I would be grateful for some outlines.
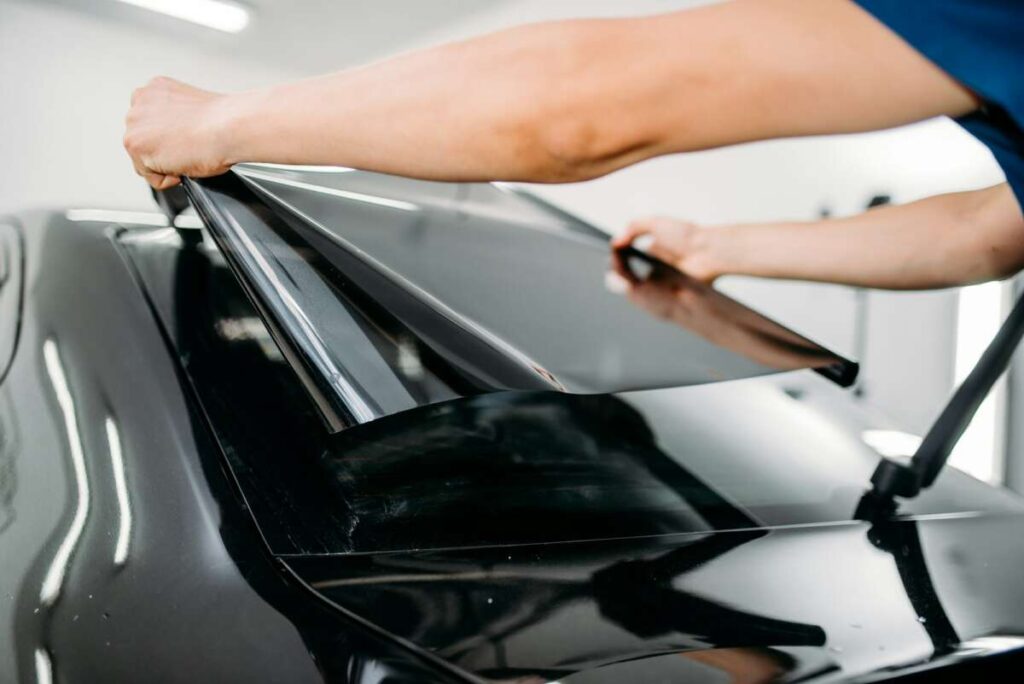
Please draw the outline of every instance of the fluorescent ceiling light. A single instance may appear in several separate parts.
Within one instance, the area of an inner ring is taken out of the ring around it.
[[[125,3],[229,33],[238,33],[248,26],[251,12],[245,7],[230,0],[119,0]]]

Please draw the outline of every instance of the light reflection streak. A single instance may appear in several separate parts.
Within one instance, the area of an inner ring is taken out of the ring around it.
[[[108,417],[105,422],[106,432],[114,479],[119,515],[119,526],[114,555],[114,565],[123,565],[127,559],[132,525],[132,515],[127,487],[120,434],[116,424],[112,418]]]
[[[36,677],[37,684],[52,684],[53,680],[53,675],[52,662],[48,653],[43,648],[37,648],[34,653],[34,657]]]
[[[344,397],[346,404],[358,422],[364,423],[378,417],[381,412],[379,407],[372,407],[365,399],[362,393],[336,365],[332,353],[321,336],[318,328],[282,281],[281,276],[267,258],[267,253],[273,250],[261,250],[246,231],[233,221],[226,224],[231,228],[230,238],[241,243],[240,257],[247,259],[269,285],[269,290],[277,294],[280,303],[301,333],[306,343],[305,349],[340,396]]]
[[[258,162],[249,162],[237,168],[243,170],[251,168],[264,168],[268,169],[298,172],[323,173],[347,173],[355,171],[355,169],[348,167],[313,165],[299,165]]]
[[[861,437],[862,441],[874,450],[881,456],[889,458],[907,458],[912,456],[920,446],[922,440],[920,436],[901,431],[881,429],[870,429],[862,432]]]
[[[401,283],[405,287],[416,292],[417,296],[447,318],[458,321],[461,325],[487,341],[492,346],[499,349],[505,354],[515,359],[541,376],[558,391],[567,391],[555,376],[512,345],[482,326],[454,311],[436,297],[422,289],[369,254],[363,251],[332,231],[323,224],[288,202],[277,196],[272,195],[275,200],[307,224],[339,244],[379,272],[387,276],[394,282]],[[240,239],[248,240],[247,246],[252,242],[239,229]]]
[[[40,601],[45,606],[51,606],[59,596],[71,556],[79,541],[85,525],[90,503],[90,492],[86,473],[82,442],[75,412],[75,407],[56,342],[48,338],[43,345],[45,369],[55,393],[64,422],[77,490],[77,497],[73,519],[64,538],[60,544],[42,583]]]
[[[162,214],[154,212],[141,212],[95,209],[70,209],[64,214],[67,220],[75,222],[128,223],[128,224],[164,227],[168,225],[167,218]]]
[[[168,220],[162,213],[97,209],[70,209],[65,212],[65,219],[74,222],[91,222],[168,227]],[[197,216],[186,214],[177,216],[174,221],[174,226],[180,228],[202,228],[202,222]]]
[[[238,173],[245,177],[269,182],[337,197],[344,199],[406,211],[418,211],[419,207],[414,203],[355,192],[312,184],[263,173],[246,168],[238,168]]]

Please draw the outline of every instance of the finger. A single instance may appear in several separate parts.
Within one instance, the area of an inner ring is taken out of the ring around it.
[[[150,171],[146,168],[138,161],[134,158],[132,158],[132,163],[135,173],[140,176],[148,180],[148,176],[150,175]]]
[[[628,279],[615,270],[610,270],[605,272],[604,283],[606,290],[614,294],[621,295],[628,295],[633,286]]]
[[[630,268],[628,264],[626,255],[621,251],[617,249],[613,249],[611,255],[611,264],[613,272],[626,281],[630,285],[634,285],[640,281]]]
[[[622,249],[631,246],[634,241],[639,237],[650,233],[652,229],[651,221],[643,220],[631,222],[624,231],[613,237],[612,242],[612,246],[616,249]]]
[[[679,259],[680,255],[673,251],[662,246],[659,241],[652,239],[642,246],[645,253],[667,264],[672,265]],[[640,244],[635,246],[640,249]]]
[[[147,182],[156,190],[162,190],[167,182],[168,176],[161,173],[149,172],[147,171],[144,176]]]
[[[170,188],[174,187],[180,184],[181,180],[179,176],[171,175],[165,175],[161,186],[156,189],[161,190],[166,190]]]
[[[128,136],[126,134],[124,142],[124,146],[136,174],[145,177],[150,171],[143,162],[141,156],[137,151]]]
[[[145,179],[148,184],[154,188],[158,188],[160,184],[163,180],[163,174],[159,174],[153,173],[147,171],[142,173],[143,178]]]

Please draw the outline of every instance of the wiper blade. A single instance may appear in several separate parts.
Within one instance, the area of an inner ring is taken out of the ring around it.
[[[871,477],[872,489],[862,498],[854,517],[860,519],[872,519],[895,512],[895,497],[911,498],[932,485],[945,465],[952,451],[996,382],[1006,370],[1024,334],[1024,295],[1022,295],[969,375],[956,391],[928,432],[908,464],[886,458],[882,459]]]

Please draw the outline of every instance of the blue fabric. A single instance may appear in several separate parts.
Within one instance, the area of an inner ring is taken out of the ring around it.
[[[974,92],[985,104],[983,110],[958,120],[960,124],[989,147],[1003,169],[1018,200],[1024,205],[1024,0],[856,0],[859,4],[954,78]]]

